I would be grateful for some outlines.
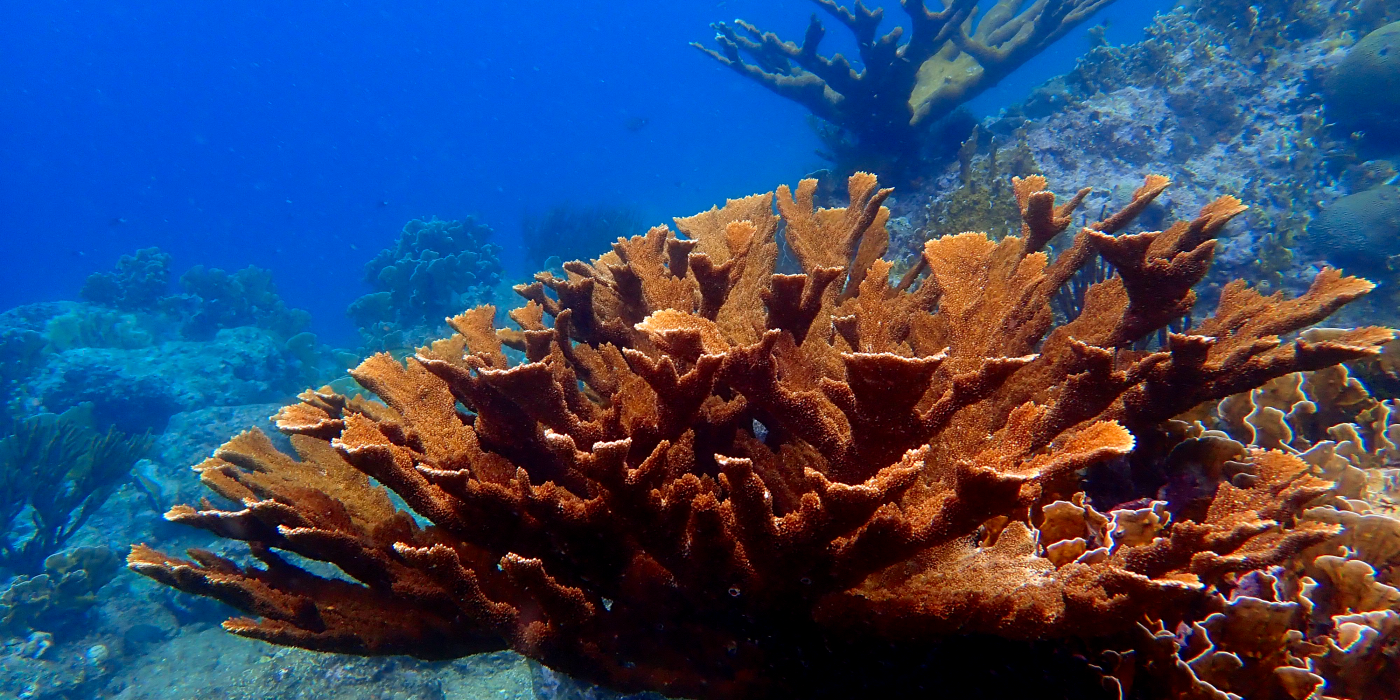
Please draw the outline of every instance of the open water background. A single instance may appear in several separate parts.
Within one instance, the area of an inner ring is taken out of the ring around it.
[[[355,342],[344,307],[363,292],[361,267],[413,217],[461,218],[473,213],[494,228],[510,273],[526,273],[518,243],[520,217],[560,203],[634,205],[655,223],[704,209],[729,197],[764,191],[823,166],[804,109],[721,67],[686,44],[711,39],[710,22],[740,17],[798,41],[815,4],[802,0],[419,2],[104,2],[73,0],[5,3],[0,12],[0,307],[76,296],[86,274],[111,268],[120,254],[155,245],[174,255],[175,276],[196,263],[231,270],[252,264],[271,269],[286,302],[312,312],[314,330],[331,343]],[[1088,46],[1085,28],[1107,20],[1110,43],[1137,41],[1154,13],[1173,4],[1165,0],[1121,0],[970,106],[982,115],[1019,100],[1037,83],[1069,69]],[[827,48],[851,49],[846,31],[827,17]],[[888,2],[886,29],[905,15]]]

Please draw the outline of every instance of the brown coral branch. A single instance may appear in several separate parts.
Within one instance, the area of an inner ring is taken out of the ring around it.
[[[312,391],[277,415],[298,456],[281,455],[260,432],[241,434],[199,467],[202,480],[237,506],[176,507],[166,517],[249,543],[260,564],[245,568],[198,550],[186,562],[137,546],[131,568],[166,584],[224,601],[257,618],[229,621],[235,634],[319,650],[442,657],[508,646],[563,671],[620,689],[720,698],[854,693],[884,658],[995,637],[1026,652],[1035,640],[1137,640],[1144,662],[1114,650],[1113,683],[1131,685],[1134,672],[1201,689],[1223,679],[1180,660],[1175,643],[1137,624],[1197,625],[1224,650],[1251,603],[1222,603],[1247,576],[1298,564],[1344,529],[1317,511],[1338,489],[1297,456],[1254,449],[1167,422],[1182,411],[1292,372],[1376,354],[1392,333],[1368,328],[1281,340],[1370,289],[1368,283],[1327,270],[1295,301],[1228,286],[1215,316],[1153,353],[1130,347],[1189,308],[1218,231],[1241,207],[1224,197],[1191,222],[1132,236],[1085,229],[1053,262],[1044,244],[1065,229],[1083,193],[1058,206],[1042,179],[1018,181],[1025,238],[965,233],[928,241],[921,258],[928,275],[916,286],[892,281],[883,191],[869,175],[850,180],[851,208],[816,209],[811,181],[702,213],[650,231],[518,290],[530,303],[510,314],[518,329],[498,329],[490,306],[448,320],[455,333],[401,362],[378,354],[351,372],[379,401]],[[1084,495],[1084,475],[1130,460],[1184,469],[1199,460],[1203,480],[1184,502],[1097,503]],[[1081,316],[1055,328],[1049,300],[1097,250],[1119,273],[1093,287]],[[1126,226],[1165,183],[1150,178],[1133,202],[1100,225],[1112,231]],[[317,577],[274,554],[274,549],[332,564],[345,578]],[[805,274],[776,275],[780,230]],[[1312,677],[1285,670],[1276,682],[1308,688]],[[866,31],[878,17],[859,8],[848,19]],[[1340,564],[1325,571],[1366,585],[1365,577]]]

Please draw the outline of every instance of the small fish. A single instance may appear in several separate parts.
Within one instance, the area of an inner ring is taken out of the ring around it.
[[[116,227],[128,223],[127,219],[123,217],[115,217],[109,220],[108,225],[112,227]]]
[[[382,208],[388,207],[389,203],[385,200],[379,200],[377,203],[377,207]]]
[[[643,129],[649,122],[649,118],[640,116],[628,119],[624,124],[624,128],[629,132],[636,133]]]

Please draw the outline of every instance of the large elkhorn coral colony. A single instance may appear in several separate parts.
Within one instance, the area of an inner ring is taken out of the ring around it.
[[[1229,196],[1161,232],[1121,233],[1169,184],[1152,175],[1123,210],[1071,233],[1052,259],[1046,245],[1067,229],[1084,193],[1059,204],[1039,176],[1015,181],[1022,233],[996,241],[976,232],[931,239],[910,273],[893,280],[885,197],[872,175],[850,177],[848,208],[814,209],[815,180],[744,198],[614,244],[613,251],[517,289],[530,303],[509,315],[519,328],[497,328],[491,305],[448,319],[454,333],[401,362],[378,353],[351,373],[381,401],[310,390],[275,417],[297,454],[283,454],[258,430],[241,433],[198,467],[204,482],[235,506],[174,507],[166,517],[247,543],[258,564],[246,567],[201,549],[183,561],[137,545],[128,560],[136,572],[249,613],[224,625],[238,635],[315,650],[444,658],[506,647],[603,686],[700,698],[852,696],[861,687],[968,687],[990,694],[1031,688],[1040,696],[1309,698],[1346,679],[1352,698],[1381,697],[1396,672],[1400,601],[1386,558],[1400,550],[1396,521],[1368,511],[1367,490],[1344,468],[1320,469],[1291,451],[1250,447],[1178,415],[1290,374],[1376,356],[1393,331],[1372,327],[1291,336],[1372,289],[1370,282],[1324,269],[1303,297],[1261,296],[1239,280],[1222,288],[1216,310],[1185,333],[1158,333],[1191,311],[1223,226],[1245,208]],[[1077,316],[1057,322],[1051,298],[1098,255],[1117,272],[1087,290]],[[1136,501],[1107,501],[1094,494],[1105,481],[1135,490]],[[802,273],[774,273],[782,244]],[[336,566],[305,567],[278,551]]]

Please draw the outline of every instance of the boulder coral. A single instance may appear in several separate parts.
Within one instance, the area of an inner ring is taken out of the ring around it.
[[[886,259],[889,191],[861,172],[849,179],[849,207],[815,209],[816,180],[741,199],[614,244],[611,252],[516,289],[530,302],[509,315],[517,327],[497,327],[495,308],[482,305],[448,320],[455,333],[401,361],[381,352],[351,372],[378,400],[310,390],[275,418],[297,455],[281,454],[261,431],[243,432],[197,467],[205,484],[235,505],[175,506],[166,518],[247,543],[257,563],[248,567],[203,549],[178,559],[138,544],[127,560],[135,572],[246,611],[224,625],[237,635],[316,650],[441,658],[510,647],[555,669],[616,689],[702,698],[857,697],[872,691],[959,690],[994,697],[1307,697],[1328,683],[1364,683],[1395,663],[1381,653],[1400,599],[1367,575],[1368,559],[1332,546],[1357,529],[1335,483],[1290,452],[1249,447],[1232,453],[1190,510],[1148,493],[1123,504],[1086,495],[1086,475],[1099,470],[1149,472],[1175,454],[1211,454],[1211,436],[1175,428],[1180,413],[1292,374],[1376,356],[1393,331],[1369,327],[1291,338],[1373,288],[1367,281],[1325,269],[1301,297],[1262,296],[1241,281],[1227,286],[1214,313],[1153,349],[1159,329],[1189,313],[1223,227],[1245,207],[1226,196],[1159,232],[1121,233],[1170,183],[1151,175],[1124,209],[1078,230],[1052,259],[1046,244],[1067,230],[1086,191],[1059,202],[1039,176],[1014,181],[1021,231],[995,242],[979,232],[934,238],[901,280]],[[1088,288],[1079,315],[1057,326],[1050,302],[1067,280],[1098,255],[1118,272]],[[339,567],[335,577],[316,573],[281,552]],[[783,245],[802,273],[774,272]],[[1330,615],[1336,626],[1314,634],[1306,615]]]
[[[1326,78],[1325,91],[1328,116],[1346,130],[1361,130],[1369,136],[1394,145],[1400,144],[1400,41],[1400,22],[1392,22],[1369,33],[1353,46],[1342,61]]]
[[[1340,198],[1323,209],[1309,224],[1305,243],[1308,248],[1332,264],[1350,271],[1382,279],[1391,279],[1400,269],[1400,187],[1380,186]]]

